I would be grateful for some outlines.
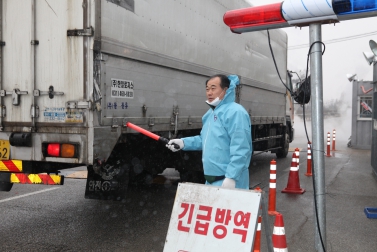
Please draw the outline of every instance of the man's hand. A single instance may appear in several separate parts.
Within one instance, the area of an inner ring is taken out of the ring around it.
[[[180,150],[184,147],[184,143],[183,140],[179,139],[173,139],[171,140],[170,140],[166,146],[169,149],[173,152],[179,151]],[[179,147],[177,150],[176,146],[180,146]]]
[[[222,187],[227,188],[231,188],[229,189],[235,188],[236,183],[235,180],[229,178],[225,178],[222,184]]]

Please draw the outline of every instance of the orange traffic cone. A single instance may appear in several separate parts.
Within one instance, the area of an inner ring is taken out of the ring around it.
[[[301,194],[305,192],[305,189],[300,188],[299,175],[298,168],[297,170],[296,155],[294,152],[292,155],[292,159],[290,171],[288,181],[287,187],[283,190],[281,191],[284,193],[290,193]]]
[[[256,252],[260,252],[261,246],[261,226],[262,218],[260,215],[258,218],[258,222],[256,234],[255,239],[254,246],[254,250],[252,251]]]
[[[331,157],[330,150],[330,132],[328,132],[327,135],[327,150],[326,157]]]
[[[335,144],[336,140],[335,142],[336,135],[336,131],[334,128],[333,132],[332,145],[332,151],[335,151]]]
[[[299,158],[300,152],[299,154],[300,150],[299,148],[295,148],[296,160],[297,169],[299,172]]]
[[[288,252],[284,224],[283,217],[280,213],[276,215],[275,223],[274,225],[272,238],[273,248],[274,251],[284,252]]]
[[[257,192],[262,192],[262,190],[258,185],[254,190]]]
[[[307,172],[304,174],[307,176],[312,176],[312,167],[311,152],[311,143],[309,140],[308,144],[307,155]]]

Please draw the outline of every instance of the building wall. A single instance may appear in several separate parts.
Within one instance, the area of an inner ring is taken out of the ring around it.
[[[354,81],[353,85],[352,102],[352,126],[351,145],[353,148],[364,149],[370,149],[372,145],[372,125],[373,97],[373,85],[371,81]]]
[[[374,94],[373,93],[374,105],[373,121],[372,136],[371,157],[371,164],[376,175],[377,175],[377,63],[374,63],[373,68]]]

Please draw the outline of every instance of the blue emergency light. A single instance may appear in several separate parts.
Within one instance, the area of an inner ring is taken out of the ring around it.
[[[332,4],[334,11],[338,17],[339,20],[348,20],[352,19],[368,17],[377,16],[377,0],[332,0]]]
[[[347,20],[377,16],[377,0],[286,0],[284,2],[235,10],[228,11],[223,15],[224,23],[230,27],[231,31],[238,33],[269,29],[282,28],[290,26],[305,26],[311,23],[317,22],[326,23],[335,23],[343,20]]]

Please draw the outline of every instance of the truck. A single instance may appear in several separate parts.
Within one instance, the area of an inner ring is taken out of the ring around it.
[[[25,184],[64,184],[64,176],[59,174],[65,169],[86,165],[88,171],[84,198],[119,200],[124,198],[129,184],[148,183],[169,166],[179,171],[182,181],[203,182],[203,170],[200,152],[179,152],[173,153],[162,144],[127,127],[128,122],[168,139],[199,135],[202,125],[201,118],[209,108],[205,101],[205,81],[214,74],[237,74],[241,80],[236,93],[236,102],[242,104],[249,114],[252,124],[253,151],[276,153],[277,158],[285,158],[294,135],[293,103],[291,95],[279,78],[278,71],[287,85],[291,85],[287,64],[287,34],[279,29],[270,31],[271,44],[277,68],[273,64],[266,31],[238,34],[232,33],[222,20],[226,11],[251,6],[246,0],[167,0],[161,1],[135,0],[0,0],[1,15],[0,36],[0,156],[0,191],[10,191],[14,183]]]

